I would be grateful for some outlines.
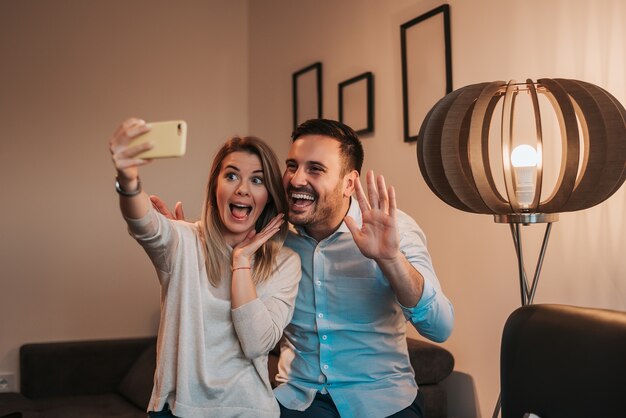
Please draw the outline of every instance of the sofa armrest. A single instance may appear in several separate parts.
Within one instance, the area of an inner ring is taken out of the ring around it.
[[[450,352],[441,346],[425,341],[407,338],[407,343],[410,360],[416,376],[416,381],[418,385],[435,384],[446,378],[452,371],[454,367],[454,358]]]
[[[79,395],[89,395],[116,392],[119,384],[129,369],[150,344],[155,343],[156,337],[69,342],[60,342],[25,344],[20,350],[21,394],[32,399],[54,396]]]

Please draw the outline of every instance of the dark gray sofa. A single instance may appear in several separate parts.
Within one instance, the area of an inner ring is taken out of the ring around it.
[[[23,418],[105,418],[114,417],[125,418],[146,417],[146,409],[150,396],[156,358],[156,337],[130,339],[26,344],[20,350],[21,393],[0,393],[0,417]],[[416,380],[424,394],[428,418],[443,418],[447,416],[447,403],[445,387],[441,383],[453,370],[454,358],[448,351],[437,345],[426,342],[407,339],[411,360],[417,376]],[[270,378],[273,384],[277,369],[279,349],[271,351],[268,365]]]
[[[84,418],[94,417],[147,418],[145,410],[149,399],[156,360],[155,337],[112,340],[26,344],[20,348],[20,363],[21,393],[0,393],[0,418],[9,413],[20,412],[23,418]]]

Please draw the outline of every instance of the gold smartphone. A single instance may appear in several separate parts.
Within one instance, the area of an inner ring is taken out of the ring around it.
[[[135,138],[130,142],[130,146],[137,145],[148,141],[153,143],[154,147],[150,150],[141,153],[136,157],[145,159],[160,158],[179,157],[184,155],[186,150],[186,145],[187,125],[185,121],[181,120],[154,122],[149,123],[151,130]]]

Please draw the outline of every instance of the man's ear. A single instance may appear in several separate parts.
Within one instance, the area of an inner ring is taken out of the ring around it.
[[[354,192],[356,188],[356,183],[359,178],[359,173],[355,170],[350,171],[352,172],[347,173],[344,177],[344,194],[343,192],[344,197],[350,197]]]

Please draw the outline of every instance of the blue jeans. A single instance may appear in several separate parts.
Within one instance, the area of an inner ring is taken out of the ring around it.
[[[176,418],[176,416],[172,414],[172,413],[167,402],[164,406],[163,410],[159,411],[152,411],[148,412],[148,416],[151,418]]]
[[[281,418],[340,418],[339,413],[330,395],[328,394],[322,394],[318,392],[315,397],[312,403],[306,411],[298,411],[287,409],[279,403],[281,414]],[[390,416],[389,418],[424,418],[424,401],[422,392],[419,390],[417,396],[410,406]]]

